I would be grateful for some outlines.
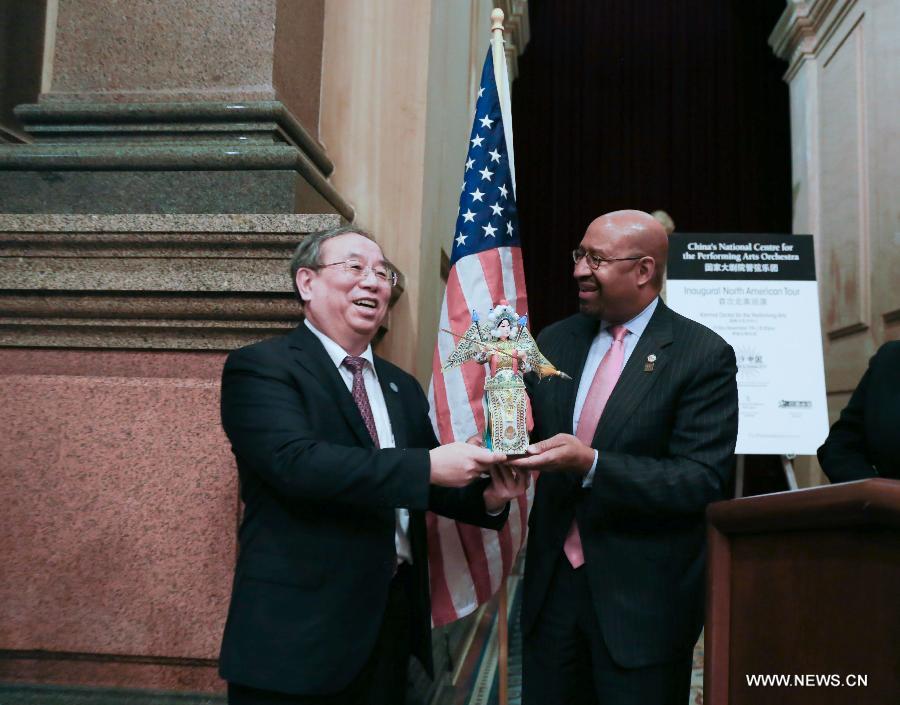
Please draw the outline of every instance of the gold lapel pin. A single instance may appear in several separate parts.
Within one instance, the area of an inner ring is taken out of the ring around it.
[[[644,366],[644,372],[652,372],[654,369],[655,362],[657,358],[655,354],[649,354],[647,358],[646,362]]]

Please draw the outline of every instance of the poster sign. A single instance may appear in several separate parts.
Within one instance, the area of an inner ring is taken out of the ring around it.
[[[666,301],[673,310],[714,330],[734,347],[738,364],[739,412],[738,454],[813,455],[827,436],[828,424],[818,296],[812,235],[728,235],[681,234],[670,236]]]

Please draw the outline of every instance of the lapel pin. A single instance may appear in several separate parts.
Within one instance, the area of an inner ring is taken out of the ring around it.
[[[399,392],[399,388],[395,382],[390,382],[389,385],[390,389],[395,393]]]
[[[651,354],[647,356],[647,360],[644,366],[644,372],[652,372],[654,369],[655,362],[657,358],[655,354]]]

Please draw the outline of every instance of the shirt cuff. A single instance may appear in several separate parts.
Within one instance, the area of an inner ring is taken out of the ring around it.
[[[582,488],[591,488],[593,483],[594,475],[596,470],[599,454],[595,448],[594,453],[594,459],[593,463],[591,467],[584,477],[582,484]]]

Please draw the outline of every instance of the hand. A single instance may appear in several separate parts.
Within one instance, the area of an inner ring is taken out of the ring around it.
[[[469,444],[481,447],[484,447],[483,434],[477,433],[467,438],[466,443]]]
[[[466,443],[455,442],[432,449],[429,453],[431,462],[431,476],[429,481],[433,484],[448,487],[464,487],[488,471],[492,465],[506,461],[506,454],[495,452]]]
[[[527,456],[509,461],[509,465],[518,470],[538,470],[544,472],[553,472],[566,471],[584,475],[588,472],[593,464],[595,455],[594,450],[575,437],[569,434],[557,434],[551,438],[528,447]]]
[[[491,483],[485,489],[483,495],[486,511],[492,514],[499,512],[508,501],[524,493],[530,485],[530,471],[518,471],[507,464],[500,464],[491,469]]]

